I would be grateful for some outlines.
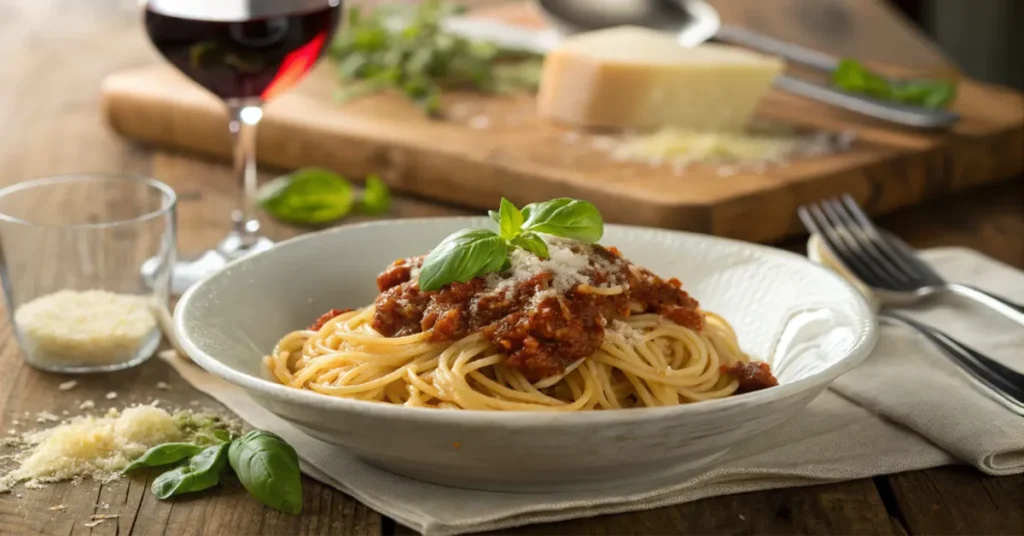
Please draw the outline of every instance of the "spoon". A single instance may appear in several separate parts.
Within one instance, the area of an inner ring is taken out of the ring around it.
[[[504,45],[544,54],[556,46],[562,37],[576,33],[623,25],[641,26],[676,34],[676,41],[683,47],[693,47],[712,39],[770,54],[830,74],[839,63],[839,59],[812,49],[779,40],[747,29],[723,24],[716,10],[704,0],[533,0],[553,30],[540,32],[516,28],[500,23],[468,19],[452,20],[446,25],[449,30],[474,38],[499,41]],[[943,110],[935,110],[881,100],[814,83],[807,80],[780,74],[774,82],[777,89],[889,122],[920,128],[947,128],[959,121],[959,115]]]

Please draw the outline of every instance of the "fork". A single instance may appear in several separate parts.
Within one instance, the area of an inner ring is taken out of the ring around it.
[[[953,294],[977,302],[1024,327],[1024,306],[972,286],[947,282],[919,257],[914,250],[900,239],[876,227],[850,195],[844,194],[840,200],[832,199],[799,207],[798,215],[807,230],[820,236],[841,262],[873,291],[886,306],[910,305],[938,295]]]
[[[966,345],[935,328],[890,311],[883,311],[886,307],[916,302],[930,295],[945,291],[970,297],[981,296],[985,304],[1005,314],[1004,309],[1022,315],[1014,321],[1024,320],[1024,308],[1007,300],[968,286],[947,283],[916,255],[910,247],[892,235],[878,230],[850,196],[844,194],[842,201],[828,200],[798,208],[798,215],[808,231],[819,236],[836,259],[856,277],[869,286],[883,308],[879,318],[915,329],[940,348],[949,359],[971,378],[984,387],[983,392],[1017,414],[1024,415],[1024,376]]]

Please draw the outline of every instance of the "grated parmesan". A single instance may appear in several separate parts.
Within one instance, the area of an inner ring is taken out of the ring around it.
[[[181,439],[183,435],[175,418],[162,409],[149,406],[136,406],[123,411],[111,410],[103,417],[88,416],[75,418],[71,422],[49,429],[23,435],[23,441],[34,446],[17,469],[0,478],[0,488],[8,488],[18,482],[27,481],[26,487],[40,486],[39,482],[50,482],[70,479],[82,475],[90,475],[99,481],[108,481],[118,476],[117,472],[154,445]]]
[[[735,175],[744,170],[763,174],[770,165],[782,165],[792,158],[816,156],[838,152],[847,149],[852,142],[851,134],[819,132],[808,134],[800,134],[787,130],[762,126],[745,132],[701,132],[675,128],[666,128],[650,134],[630,136],[614,147],[607,148],[613,160],[646,163],[653,167],[669,164],[674,174],[683,174],[691,164],[703,163],[718,164],[717,175],[723,177]]]
[[[34,362],[45,365],[102,365],[129,361],[135,358],[145,343],[160,336],[149,299],[143,296],[120,294],[97,290],[83,291],[62,290],[52,294],[43,296],[22,305],[15,312],[15,323],[26,348],[26,352]]]
[[[523,249],[514,249],[510,254],[510,268],[500,274],[488,274],[485,279],[488,290],[496,292],[513,288],[539,274],[548,273],[552,275],[552,289],[559,294],[565,294],[577,285],[593,283],[589,273],[595,268],[609,275],[608,285],[615,285],[623,283],[614,280],[615,268],[613,263],[599,256],[589,256],[590,246],[575,241],[549,236],[542,236],[548,248],[549,255],[548,259],[542,259]],[[582,249],[581,254],[573,251],[572,247]]]
[[[643,332],[631,326],[627,323],[620,320],[614,320],[605,328],[605,336],[623,345],[637,345],[643,343],[645,338]]]

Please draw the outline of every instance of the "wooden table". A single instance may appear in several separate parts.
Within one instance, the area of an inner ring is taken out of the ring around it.
[[[78,171],[124,171],[157,177],[173,186],[179,194],[180,250],[187,257],[215,244],[224,234],[234,186],[226,166],[138,146],[116,137],[102,124],[98,86],[105,73],[158,60],[142,34],[135,0],[36,0],[0,3],[0,57],[6,59],[0,77],[0,185],[32,177]],[[1024,533],[1024,476],[992,478],[966,467],[948,467],[842,483],[722,497],[648,511],[509,530],[514,533],[561,534],[689,533],[940,534]],[[0,534],[389,534],[410,532],[337,491],[306,478],[304,515],[294,518],[262,507],[236,485],[169,502],[155,500],[143,479],[124,479],[108,484],[52,485],[36,490],[19,489],[0,497]],[[74,410],[78,401],[92,399],[102,408],[161,398],[170,405],[218,407],[216,403],[193,390],[157,358],[128,372],[77,378],[79,386],[64,393],[56,388],[69,377],[41,373],[24,365],[5,314],[0,334],[0,430],[14,429],[13,420],[31,421],[24,412]],[[1024,269],[1024,183],[1003,183],[884,218],[881,223],[919,247],[954,245],[969,247]],[[818,45],[843,53],[931,68],[942,58],[909,27],[887,19],[889,10],[874,0],[844,0],[850,17],[825,16],[836,25],[814,25],[815,10],[840,9],[844,2],[816,2],[812,0],[773,0],[769,11],[762,0],[736,0],[730,8],[751,10],[762,24],[776,25],[781,36],[817,31]],[[463,209],[403,197],[396,202],[393,217],[463,214]],[[95,512],[122,516],[90,529],[82,524]],[[283,238],[298,231],[267,222],[271,237]],[[788,19],[779,14],[801,1],[807,2],[803,15]],[[802,238],[781,246],[800,250]],[[155,388],[159,381],[170,383],[169,392]],[[108,391],[119,392],[116,401],[104,400]],[[64,511],[47,510],[64,504]]]

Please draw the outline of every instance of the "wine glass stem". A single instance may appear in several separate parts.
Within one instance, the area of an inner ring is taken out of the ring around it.
[[[260,238],[260,225],[256,215],[257,193],[258,183],[256,161],[256,128],[262,117],[261,103],[229,105],[229,127],[232,135],[234,171],[238,181],[238,195],[232,217],[234,223],[233,232],[237,241],[237,246],[244,250],[254,246]],[[236,252],[225,252],[231,254]]]

